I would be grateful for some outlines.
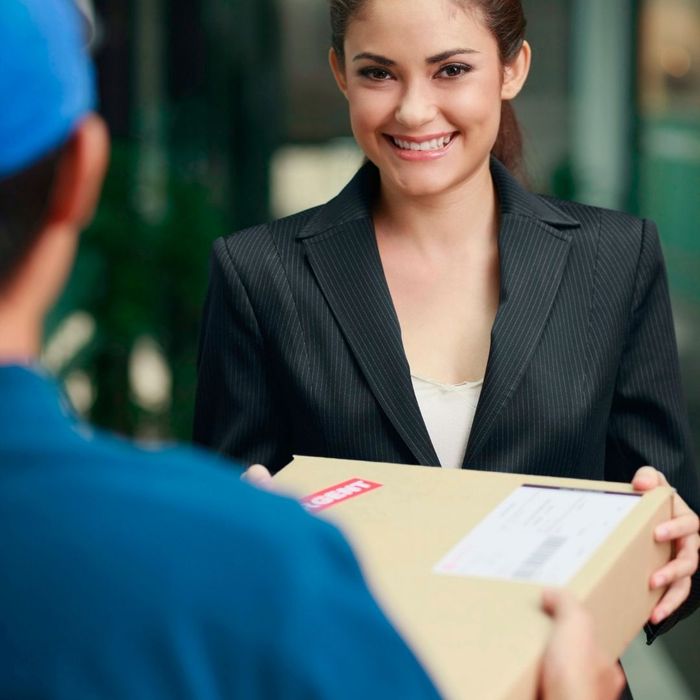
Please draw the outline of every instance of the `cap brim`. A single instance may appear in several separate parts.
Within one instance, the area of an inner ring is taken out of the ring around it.
[[[96,41],[99,33],[97,19],[92,0],[73,0],[74,3],[80,14],[82,20],[84,37],[87,46],[92,47]]]

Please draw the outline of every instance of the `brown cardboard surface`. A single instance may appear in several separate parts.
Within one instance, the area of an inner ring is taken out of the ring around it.
[[[304,457],[298,457],[274,478],[279,490],[300,498],[356,477],[380,483],[382,487],[332,505],[318,515],[338,525],[353,545],[369,584],[384,609],[427,668],[444,697],[486,700],[535,700],[539,663],[552,623],[540,609],[542,587],[535,584],[435,574],[432,568],[459,540],[514,490],[523,484],[550,485],[631,493],[631,486],[614,483],[459,470]],[[594,615],[602,646],[618,657],[644,624],[660,595],[648,590],[649,575],[670,558],[670,546],[653,542],[653,528],[671,516],[671,488],[659,488],[647,494],[567,585]]]

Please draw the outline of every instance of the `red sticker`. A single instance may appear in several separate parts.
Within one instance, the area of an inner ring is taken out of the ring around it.
[[[381,484],[358,478],[353,478],[346,481],[322,490],[301,499],[301,505],[307,510],[313,512],[318,512],[341,502],[373,490],[382,486]]]

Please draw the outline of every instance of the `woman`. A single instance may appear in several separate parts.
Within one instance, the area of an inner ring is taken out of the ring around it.
[[[348,101],[353,132],[369,161],[339,196],[326,205],[216,241],[201,344],[195,439],[245,462],[262,462],[275,472],[299,454],[627,481],[645,464],[655,464],[697,512],[700,501],[682,399],[669,299],[655,225],[626,215],[536,196],[522,188],[509,170],[517,169],[520,151],[517,123],[509,103],[526,82],[531,51],[524,39],[525,21],[519,0],[331,0],[333,43],[329,60],[338,85]],[[676,541],[677,559],[655,575],[652,586],[672,585],[651,618],[660,623],[689,595],[690,577],[697,567],[697,518],[678,497],[678,509],[665,537]],[[635,483],[655,486],[661,474],[644,469]],[[696,608],[700,596],[694,595],[682,611]]]

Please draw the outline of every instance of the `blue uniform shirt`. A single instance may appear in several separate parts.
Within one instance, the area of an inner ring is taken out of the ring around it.
[[[296,503],[246,486],[229,470],[220,469],[215,458],[187,449],[145,450],[95,431],[71,415],[53,381],[28,368],[0,366],[0,697],[68,700],[124,698],[130,700],[256,698],[437,698],[429,679],[373,601],[348,546],[334,528],[305,514]]]

